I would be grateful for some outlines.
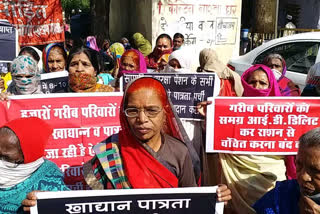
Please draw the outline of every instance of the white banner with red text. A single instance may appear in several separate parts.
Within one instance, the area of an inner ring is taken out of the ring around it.
[[[256,97],[236,98],[219,97],[207,99],[213,102],[207,107],[206,146],[206,151],[211,152],[241,154],[272,155],[289,155],[296,154],[298,149],[300,136],[310,130],[319,126],[320,99],[308,97],[301,98],[273,97]]]

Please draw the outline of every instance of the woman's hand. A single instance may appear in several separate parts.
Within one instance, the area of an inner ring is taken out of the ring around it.
[[[213,104],[212,103],[212,101],[204,101],[199,103],[198,103],[196,107],[198,112],[203,116],[206,117],[207,111],[207,105]]]
[[[229,190],[228,187],[224,184],[219,184],[218,187],[217,191],[218,201],[220,202],[224,202],[225,205],[227,205],[228,201],[232,199],[231,192],[230,188]]]
[[[320,206],[311,199],[305,196],[300,196],[299,205],[300,213],[309,214],[320,214]]]
[[[0,101],[8,101],[8,96],[12,95],[11,94],[6,92],[2,93],[0,93]]]
[[[26,197],[27,198],[22,201],[23,209],[24,211],[28,212],[30,211],[30,207],[35,206],[37,201],[36,193],[41,191],[33,191],[29,193],[28,194]]]

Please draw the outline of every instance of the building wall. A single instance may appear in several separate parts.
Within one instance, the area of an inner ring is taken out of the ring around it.
[[[109,19],[109,29],[110,37],[111,41],[119,41],[123,35],[124,36],[126,34],[129,28],[129,12],[128,12],[130,8],[129,6],[130,4],[130,0],[111,0]]]
[[[279,25],[283,28],[286,22],[286,21],[285,17],[287,13],[286,12],[286,5],[289,4],[298,4],[301,8],[299,16],[299,23],[297,24],[297,28],[305,28],[310,29],[315,28],[320,28],[320,22],[319,24],[320,14],[320,1],[318,0],[280,0],[279,17]],[[294,16],[296,14],[289,14]]]
[[[130,3],[130,7],[129,16],[130,14],[129,23],[129,29],[132,34],[138,32],[142,33],[150,42],[152,38],[152,1],[150,0],[131,0]]]

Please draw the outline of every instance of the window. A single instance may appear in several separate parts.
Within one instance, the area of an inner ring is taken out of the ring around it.
[[[315,42],[296,42],[294,43],[289,43],[276,46],[267,50],[261,54],[255,59],[254,64],[261,64],[266,56],[272,53],[277,53],[283,56],[286,62],[287,68],[287,70],[294,72],[305,74],[307,74],[309,70],[310,67],[315,64],[315,63],[319,48],[319,43]]]

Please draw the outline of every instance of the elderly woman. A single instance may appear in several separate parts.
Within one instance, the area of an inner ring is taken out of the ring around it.
[[[186,187],[197,187],[196,181],[200,175],[199,159],[192,145],[185,136],[185,133],[168,97],[164,87],[158,80],[151,78],[140,78],[129,84],[126,89],[120,109],[120,113],[121,131],[93,147],[96,155],[91,160],[84,164],[84,176],[87,183],[92,189],[118,189],[141,188],[163,188]],[[220,185],[217,190],[218,196],[218,201],[224,201],[225,203],[231,199],[231,191],[224,185]],[[34,193],[30,193],[23,204],[27,206],[35,205],[36,199]]]
[[[193,187],[197,186],[196,179],[200,177],[199,159],[192,145],[185,136],[184,130],[181,125],[180,121],[173,110],[172,105],[167,95],[164,87],[159,81],[152,78],[140,78],[128,85],[125,92],[120,111],[121,131],[117,134],[98,144],[94,148],[96,155],[93,159],[85,164],[84,169],[85,178],[89,186],[100,189],[143,188],[161,188],[184,187]],[[224,185],[217,190],[222,194],[218,199],[226,201],[230,199],[229,191]],[[117,164],[112,164],[115,160]]]
[[[43,68],[45,73],[55,72],[60,71],[64,71],[65,69],[66,64],[67,54],[62,44],[58,43],[54,43],[47,45],[43,51],[43,58],[42,56],[43,62]]]
[[[252,206],[258,214],[284,214],[313,213],[320,213],[320,198],[319,194],[320,190],[320,184],[319,180],[320,174],[320,128],[316,128],[302,135],[299,140],[299,148],[296,161],[297,169],[297,180],[290,180],[279,182],[278,181],[274,189],[267,193]]]
[[[133,49],[129,49],[131,50],[127,50],[122,56],[120,62],[120,68],[118,76],[119,79],[123,74],[130,73],[147,73],[146,64],[144,57],[140,51]]]
[[[9,86],[7,90],[8,93],[12,95],[23,95],[38,94],[42,94],[40,86],[40,72],[38,69],[37,62],[30,57],[29,56],[21,55],[14,59],[12,63],[11,76],[12,74],[12,82]]]
[[[67,62],[67,67],[66,67],[69,72],[69,87],[71,92],[110,92],[114,91],[114,88],[110,86],[97,83],[98,79],[97,75],[99,74],[102,68],[101,62],[97,51],[94,50],[87,47],[77,47],[70,52]]]
[[[146,39],[144,37],[141,33],[136,33],[133,35],[133,39],[135,47],[136,48],[146,57],[147,56],[152,52],[152,47],[150,42]]]
[[[156,42],[156,46],[151,54],[149,54],[146,58],[147,68],[155,70],[159,67],[158,62],[161,56],[165,54],[171,54],[173,50],[173,45],[171,37],[167,34],[162,34],[157,38]]]
[[[289,79],[285,76],[287,68],[286,67],[286,63],[284,59],[281,55],[277,54],[270,54],[264,59],[263,64],[271,68],[277,80],[280,90],[282,96],[300,96],[301,92],[299,86],[294,83]]]
[[[227,67],[227,66],[220,61],[218,57],[216,51],[212,50],[214,49],[207,48],[203,49],[200,53],[199,58],[200,67],[198,67],[197,72],[212,72],[216,73],[220,80],[220,89],[219,96],[237,96],[241,97],[243,93],[243,85],[242,87],[240,76]]]
[[[278,181],[286,180],[286,170],[285,161],[283,156],[243,155],[236,155],[219,153],[222,169],[222,180],[226,181],[232,192],[232,209],[240,213],[254,213],[254,211],[251,207],[260,197],[275,186],[275,182]],[[244,88],[243,97],[256,97],[277,96],[281,96],[279,87],[271,69],[263,65],[254,65],[242,74],[241,80]]]
[[[63,174],[54,163],[43,158],[45,145],[52,133],[52,128],[45,122],[38,118],[21,118],[9,122],[0,128],[0,209],[0,213],[23,213],[21,203],[26,197],[28,193],[36,190],[49,191],[59,191],[68,190],[63,181]]]

